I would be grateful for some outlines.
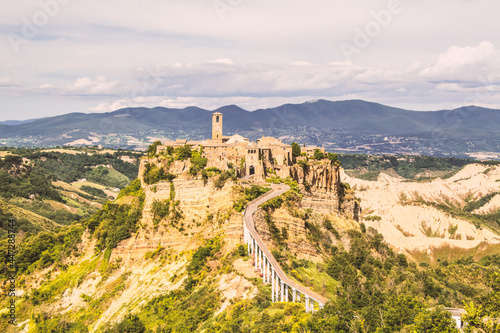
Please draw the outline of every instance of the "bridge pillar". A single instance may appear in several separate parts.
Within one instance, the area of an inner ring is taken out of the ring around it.
[[[272,297],[272,302],[274,302],[275,287],[274,278],[274,271],[272,271],[271,280],[272,290],[272,294],[271,297],[272,295],[271,299]]]
[[[260,266],[262,261],[262,252],[259,246],[257,250],[258,251],[259,261],[258,259],[257,266],[257,270],[260,270]]]
[[[278,278],[275,270],[273,270],[273,281],[274,287],[273,302],[275,302],[277,301],[278,287]]]
[[[267,267],[268,269],[268,258],[266,257],[264,257],[264,263],[263,268],[264,266],[263,282],[265,285],[267,282],[268,272]]]
[[[276,277],[275,281],[276,285],[275,292],[276,292],[275,297],[275,302],[279,302],[279,281],[280,281],[278,276],[276,273]]]
[[[267,274],[266,265],[266,259],[267,259],[264,255],[263,260],[264,258],[262,265],[263,282],[264,285],[266,282],[266,272]]]
[[[259,249],[257,245],[255,248],[254,255],[254,268],[257,272],[258,262],[259,253],[258,249]]]
[[[249,255],[250,257],[251,251],[251,247],[250,242],[251,238],[249,234],[248,229],[247,230],[245,226],[246,236],[245,242],[247,246],[248,257]]]
[[[295,288],[292,288],[292,298],[293,302],[297,302],[296,301],[297,292]]]
[[[260,249],[260,271],[264,274],[264,266],[266,258],[264,255],[264,250],[262,249]],[[263,276],[265,275],[263,275],[261,275]]]
[[[305,299],[305,305],[306,313],[310,311],[309,304],[309,298],[306,294]]]
[[[261,247],[257,246],[257,259],[258,257],[257,264],[257,270],[261,269],[260,268],[261,253],[260,248]]]
[[[269,260],[267,260],[267,283],[269,283],[269,276],[271,271],[270,266],[271,266]]]
[[[289,289],[288,285],[285,284],[285,301],[287,302],[289,301],[288,294],[288,289]]]
[[[284,283],[281,279],[281,285],[280,283],[281,291],[281,302],[284,302]]]

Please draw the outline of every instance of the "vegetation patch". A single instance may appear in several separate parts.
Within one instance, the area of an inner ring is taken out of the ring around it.
[[[338,158],[344,168],[352,175],[359,178],[372,181],[377,180],[378,174],[383,171],[389,172],[393,170],[399,175],[405,178],[413,180],[427,181],[433,178],[433,176],[418,176],[423,172],[434,174],[443,177],[450,177],[463,166],[474,163],[481,163],[473,159],[445,158],[429,156],[399,155],[400,156],[388,155],[343,154],[338,154]]]
[[[237,198],[234,203],[233,207],[236,211],[241,212],[243,211],[247,203],[253,200],[270,191],[270,187],[265,187],[258,185],[251,185],[251,187],[235,186],[235,190],[237,194]]]
[[[30,273],[37,269],[47,267],[55,263],[64,269],[65,265],[63,259],[77,253],[78,250],[77,245],[80,243],[84,228],[81,224],[76,224],[59,230],[55,233],[51,232],[41,232],[36,235],[31,237],[21,245],[16,255],[18,273]],[[5,273],[7,268],[5,265],[1,271]]]
[[[151,185],[152,184],[158,183],[160,181],[167,181],[171,182],[172,180],[176,178],[176,176],[165,172],[164,168],[160,167],[155,164],[147,163],[145,166],[145,170],[143,176],[143,181],[147,184]]]
[[[130,237],[138,228],[138,223],[141,219],[145,196],[137,181],[122,191],[119,196],[121,198],[126,194],[135,196],[135,201],[132,205],[107,202],[103,208],[86,221],[85,225],[89,228],[93,236],[97,238],[96,250],[102,251],[108,248],[115,248],[119,242]]]
[[[175,190],[173,182],[170,185],[170,198],[162,201],[154,200],[152,204],[152,208],[153,218],[154,227],[157,228],[159,223],[162,219],[168,218],[171,226],[176,226],[179,221],[183,218],[182,212],[179,208],[180,202],[175,200]]]

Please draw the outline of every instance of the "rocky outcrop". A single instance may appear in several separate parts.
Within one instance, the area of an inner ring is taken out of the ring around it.
[[[332,164],[328,161],[324,161],[313,164],[307,164],[303,166],[296,164],[290,168],[290,176],[300,184],[308,184],[314,192],[323,193],[338,193],[340,189],[340,167]]]
[[[141,260],[146,252],[155,250],[159,246],[171,249],[178,253],[195,249],[202,243],[203,239],[210,238],[223,233],[226,247],[233,248],[242,241],[243,233],[241,215],[232,211],[232,181],[228,180],[222,189],[215,189],[212,180],[205,184],[202,180],[176,178],[172,183],[164,181],[151,185],[143,185],[146,196],[141,223],[141,227],[135,236],[122,242],[113,250],[113,256],[120,257],[124,259]],[[172,189],[174,200],[178,202],[177,209],[183,216],[174,226],[167,218],[162,220],[154,227],[152,207],[154,201],[170,200]]]
[[[354,198],[350,198],[350,199],[341,201],[341,205],[340,210],[344,215],[349,217],[358,222],[360,221],[361,209],[361,208],[360,204],[358,200]]]
[[[319,257],[319,253],[315,247],[307,240],[307,231],[303,220],[292,216],[285,209],[281,208],[272,213],[272,218],[276,226],[280,231],[283,228],[287,229],[287,235],[288,237],[286,241],[287,247],[301,258],[314,261],[317,261]],[[259,209],[254,215],[255,228],[265,243],[270,247],[276,246],[272,241],[269,227],[265,219],[263,210]]]
[[[304,187],[305,193],[301,203],[303,208],[309,208],[322,214],[340,213],[349,218],[359,221],[360,209],[359,203],[354,196],[349,194],[347,190],[341,186],[340,166],[331,164],[330,161],[323,161],[302,165],[296,164],[290,168],[290,175],[296,182]]]
[[[155,165],[164,169],[166,174],[167,173],[173,174],[177,176],[188,172],[191,165],[191,163],[189,160],[181,161],[175,160],[170,162],[168,159],[157,157],[153,158],[143,158],[140,160],[138,176],[142,184],[144,177],[144,173],[146,169],[146,164],[149,163]]]

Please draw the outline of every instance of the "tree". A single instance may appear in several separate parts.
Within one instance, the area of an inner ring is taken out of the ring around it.
[[[465,303],[465,308],[466,312],[462,318],[463,322],[466,323],[466,328],[465,326],[464,332],[468,333],[481,332],[485,332],[486,326],[483,320],[485,315],[484,308],[480,305],[476,306],[473,302],[468,302],[470,303]]]
[[[321,160],[325,158],[325,156],[321,151],[320,149],[315,149],[314,154],[314,159],[319,160]]]
[[[393,296],[389,299],[386,310],[384,313],[384,318],[385,328],[387,328],[392,332],[401,330],[404,326],[409,325],[414,322],[416,316],[421,312],[424,305],[421,301],[409,295],[401,295],[397,296]]]
[[[291,147],[292,145],[292,155],[293,157],[297,157],[301,155],[301,149],[299,144],[295,142],[292,142]]]
[[[197,151],[193,151],[192,154],[193,157],[190,159],[191,163],[191,166],[189,171],[191,175],[196,176],[200,170],[201,170],[207,166],[208,160],[209,159],[201,157],[201,154]]]
[[[160,145],[161,145],[161,141],[155,141],[154,143],[149,146],[147,152],[149,157],[150,156],[154,156],[156,154],[157,146]]]
[[[338,155],[334,153],[327,153],[327,157],[331,162],[332,164],[338,161]]]
[[[457,333],[460,331],[456,328],[456,324],[451,317],[450,313],[445,310],[443,306],[439,306],[432,309],[428,309],[421,312],[416,316],[414,324],[414,328],[416,332],[437,333]]]
[[[124,333],[142,333],[146,331],[146,328],[137,315],[127,315],[120,323],[113,328],[105,331],[107,333],[115,332]]]
[[[178,148],[177,147],[177,152],[176,159],[179,160],[183,161],[192,157],[191,145],[185,145]]]

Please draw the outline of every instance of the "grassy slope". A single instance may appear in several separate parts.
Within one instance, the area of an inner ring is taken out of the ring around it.
[[[6,202],[0,198],[0,206],[4,211],[12,213],[16,218],[23,218],[29,220],[33,224],[37,225],[47,231],[53,231],[63,225],[58,224],[51,220],[28,210],[19,207]]]

